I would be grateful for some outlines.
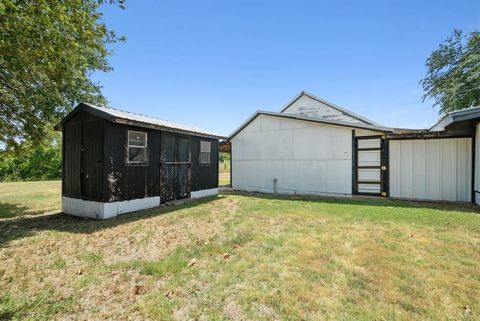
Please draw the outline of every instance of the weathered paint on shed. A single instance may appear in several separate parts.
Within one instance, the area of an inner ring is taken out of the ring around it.
[[[104,157],[105,161],[104,176],[104,187],[103,202],[111,202],[129,200],[155,196],[160,196],[160,165],[160,138],[161,132],[157,130],[124,125],[110,122],[106,122],[105,125]],[[128,130],[132,130],[146,132],[148,136],[147,153],[148,163],[144,165],[129,164],[125,164],[126,143]]]
[[[156,206],[163,202],[173,199],[214,195],[218,193],[218,144],[220,136],[197,128],[108,108],[103,109],[92,105],[80,104],[55,128],[63,130],[63,169],[62,202],[64,211],[71,214],[96,218],[108,218],[127,212]],[[133,131],[146,133],[146,162],[137,163],[127,162],[128,138],[128,131]],[[167,160],[162,158],[162,139],[166,137],[174,137],[183,143],[174,146],[168,151],[175,154],[175,159]],[[210,163],[200,163],[200,141],[210,142]],[[167,166],[171,169],[171,175],[163,175]],[[168,198],[165,189],[173,186]]]

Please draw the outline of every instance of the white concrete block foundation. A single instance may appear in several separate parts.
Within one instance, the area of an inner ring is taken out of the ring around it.
[[[62,211],[65,213],[77,216],[99,219],[107,219],[126,213],[155,207],[160,205],[160,199],[159,195],[154,197],[149,197],[141,199],[138,199],[108,203],[98,202],[66,197],[62,197]]]
[[[214,188],[210,189],[196,191],[192,191],[191,194],[191,198],[194,199],[206,197],[218,195],[218,188]]]
[[[85,200],[67,197],[62,197],[62,211],[67,214],[83,217],[98,219],[106,219],[118,216],[118,215],[130,212],[156,207],[160,205],[160,196],[152,197],[108,203]],[[218,195],[218,188],[213,188],[204,190],[196,191],[191,191],[191,199],[195,199]]]

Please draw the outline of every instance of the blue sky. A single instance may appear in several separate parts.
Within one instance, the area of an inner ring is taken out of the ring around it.
[[[428,127],[438,119],[438,112],[432,108],[431,102],[421,103],[422,89],[418,82],[425,76],[425,60],[456,27],[467,31],[480,30],[480,1],[315,1],[253,0],[155,1],[127,0],[126,9],[122,10],[115,6],[107,6],[103,8],[105,22],[118,33],[127,37],[127,43],[115,45],[110,61],[115,70],[107,74],[95,73],[94,79],[101,82],[110,105],[126,110],[198,126],[227,136],[257,109],[277,111],[302,89],[385,125],[399,127]]]

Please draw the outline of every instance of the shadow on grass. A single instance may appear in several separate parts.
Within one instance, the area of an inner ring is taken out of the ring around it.
[[[222,195],[242,195],[242,196],[276,200],[283,201],[288,201],[295,200],[320,203],[354,205],[381,207],[388,207],[407,208],[418,209],[422,208],[429,209],[433,209],[441,211],[452,211],[474,213],[480,214],[480,207],[473,203],[469,203],[453,202],[409,200],[368,196],[339,197],[311,195],[292,195],[272,194],[252,192],[234,191],[222,191]]]
[[[104,229],[106,229],[131,222],[138,221],[188,208],[191,208],[214,201],[225,196],[219,196],[217,197],[211,197],[192,201],[188,201],[182,204],[173,206],[162,206],[150,209],[124,214],[111,219],[103,220],[98,220],[78,217],[62,213],[49,214],[47,215],[18,217],[0,221],[0,248],[12,241],[27,237],[44,230],[88,234]],[[18,207],[18,211],[26,210],[21,207]],[[16,209],[12,209],[13,213]]]
[[[29,215],[40,215],[48,212],[52,211],[48,209],[38,210],[32,210],[32,208],[17,204],[13,203],[4,202],[0,202],[0,219],[7,219]]]
[[[385,198],[363,197],[346,198],[340,197],[334,197],[282,195],[228,191],[223,191],[221,195],[187,202],[180,205],[161,207],[130,213],[106,220],[100,220],[81,218],[62,213],[48,215],[17,217],[0,221],[0,248],[11,241],[29,236],[39,231],[46,230],[88,234],[112,227],[161,215],[172,213],[182,209],[191,208],[220,199],[229,194],[238,195],[253,198],[269,199],[281,201],[289,201],[296,200],[310,202],[343,205],[356,205],[377,207],[406,208],[419,209],[423,208],[444,211],[466,212],[480,214],[480,208],[474,204],[468,203],[436,202],[427,202],[400,200]],[[2,203],[3,208],[7,209],[13,217],[16,213],[26,210],[21,206]]]
[[[29,210],[28,207],[22,206],[17,204],[13,204],[4,202],[0,202],[0,219],[9,218],[11,218],[25,215],[28,210]]]

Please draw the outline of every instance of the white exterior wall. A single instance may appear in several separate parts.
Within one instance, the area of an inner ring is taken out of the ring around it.
[[[328,120],[335,120],[356,123],[360,123],[365,124],[365,123],[355,118],[345,114],[343,112],[329,106],[321,102],[306,95],[303,95],[298,99],[286,109],[283,113],[288,114],[294,114],[301,115],[306,117],[310,117],[323,119]]]
[[[476,127],[475,150],[475,181],[474,185],[475,195],[475,203],[480,205],[480,123],[477,123]]]
[[[456,201],[471,202],[472,168],[471,163],[472,157],[471,138],[450,138],[448,139],[408,140],[391,140],[389,144],[390,180],[390,196],[400,198],[434,200]]]
[[[277,117],[266,115],[260,115],[232,139],[232,187],[237,190],[254,191],[270,193],[274,192],[274,180],[276,179],[276,192],[287,194],[331,194],[335,195],[352,193],[352,128]],[[376,132],[369,132],[370,136]],[[368,130],[361,133],[367,134]]]

